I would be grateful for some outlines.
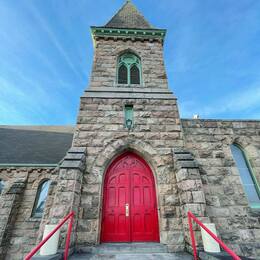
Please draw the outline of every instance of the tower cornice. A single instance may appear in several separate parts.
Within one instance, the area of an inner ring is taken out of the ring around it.
[[[100,27],[92,26],[91,28],[91,32],[94,42],[98,38],[104,38],[109,39],[107,38],[118,39],[125,39],[136,40],[140,39],[147,40],[157,40],[163,43],[166,35],[166,29],[134,29],[118,28]]]

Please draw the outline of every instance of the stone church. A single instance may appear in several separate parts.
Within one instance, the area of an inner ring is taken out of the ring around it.
[[[56,224],[70,212],[75,211],[75,217],[70,246],[71,251],[89,250],[102,243],[127,243],[146,242],[159,243],[165,246],[168,252],[191,251],[191,242],[186,214],[189,210],[204,223],[214,223],[219,237],[238,255],[260,259],[260,121],[244,120],[180,119],[177,100],[169,87],[163,57],[163,47],[166,30],[153,27],[137,9],[131,1],[127,1],[105,26],[92,26],[91,31],[94,44],[94,56],[90,84],[81,96],[76,126],[0,126],[0,259],[22,259],[42,238],[45,224]],[[60,235],[60,248],[64,248],[66,226]],[[199,248],[201,246],[200,229],[195,226]]]

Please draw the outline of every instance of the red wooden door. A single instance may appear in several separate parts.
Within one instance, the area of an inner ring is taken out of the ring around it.
[[[116,159],[110,166],[107,171],[104,182],[103,201],[102,227],[101,234],[101,242],[159,242],[159,236],[157,208],[155,186],[154,179],[151,170],[144,160],[133,153],[127,152]]]

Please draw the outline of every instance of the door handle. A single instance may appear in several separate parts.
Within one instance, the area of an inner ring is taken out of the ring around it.
[[[125,204],[125,213],[126,217],[129,217],[129,204]]]

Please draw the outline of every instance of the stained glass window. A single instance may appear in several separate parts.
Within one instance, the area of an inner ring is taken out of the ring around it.
[[[39,185],[37,193],[35,202],[33,211],[32,216],[35,217],[39,218],[42,217],[46,200],[48,195],[48,191],[50,183],[50,180],[46,180]]]
[[[138,67],[135,65],[133,65],[130,70],[130,84],[140,84],[140,73]]]
[[[120,65],[118,72],[118,83],[121,84],[127,84],[128,81],[127,68],[123,63],[122,65]]]
[[[131,53],[124,53],[119,57],[118,62],[117,80],[118,84],[129,84],[127,85],[134,84],[140,84],[141,82],[141,63],[139,58],[135,55]]]
[[[0,194],[1,194],[4,188],[5,184],[5,182],[4,181],[0,179]]]
[[[259,188],[256,180],[252,172],[250,164],[245,155],[243,151],[238,145],[234,144],[231,145],[231,150],[237,167],[241,178],[245,193],[246,193],[249,202],[252,207],[256,206],[260,206],[260,197]]]

